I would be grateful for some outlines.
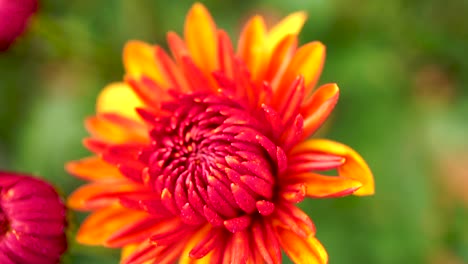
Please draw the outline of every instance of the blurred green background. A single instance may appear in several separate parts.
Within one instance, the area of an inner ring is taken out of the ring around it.
[[[309,200],[300,204],[316,222],[319,238],[328,250],[332,264],[361,263],[395,264],[400,263],[458,264],[468,263],[468,20],[468,0],[416,0],[373,1],[339,0],[282,0],[218,1],[201,1],[208,7],[219,26],[225,28],[235,40],[242,25],[251,14],[262,13],[271,23],[295,10],[305,10],[310,15],[301,35],[301,43],[320,39],[327,47],[327,59],[321,83],[337,82],[341,88],[341,97],[333,115],[318,135],[346,143],[359,151],[368,162],[375,175],[377,192],[375,196],[362,198],[352,197],[330,200]],[[66,161],[86,156],[87,152],[81,145],[82,138],[86,136],[82,120],[94,112],[95,98],[104,84],[122,79],[121,50],[128,39],[138,39],[165,46],[165,33],[170,30],[181,33],[185,15],[192,1],[118,0],[111,1],[75,0],[66,1],[44,0],[25,35],[8,51],[0,55],[0,168],[35,173],[52,182],[65,196],[82,183],[64,172],[63,165]],[[63,263],[118,263],[119,251],[79,246],[73,242],[73,235],[83,215],[71,214],[71,245]]]

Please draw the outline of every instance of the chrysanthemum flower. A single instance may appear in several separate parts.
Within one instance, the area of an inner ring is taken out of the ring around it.
[[[167,36],[172,57],[160,47],[137,41],[128,42],[123,53],[126,74],[123,82],[110,84],[100,94],[97,104],[97,115],[86,120],[86,127],[92,135],[83,144],[96,155],[67,164],[68,172],[91,182],[76,190],[69,198],[69,205],[78,210],[89,210],[93,213],[84,221],[77,235],[78,241],[85,244],[122,248],[122,263],[227,263],[281,263],[281,249],[296,263],[327,263],[327,253],[317,239],[312,220],[295,205],[306,197],[320,198],[350,195],[369,195],[374,192],[373,177],[364,160],[354,151],[345,145],[324,139],[308,139],[326,119],[337,101],[338,85],[328,84],[315,88],[325,58],[325,47],[318,41],[298,47],[297,35],[306,19],[303,12],[291,14],[268,31],[261,16],[251,18],[243,29],[235,51],[227,34],[216,26],[207,10],[200,4],[195,4],[187,14],[183,39],[171,31]],[[334,169],[338,176],[325,176],[319,172]]]
[[[0,263],[5,264],[31,263],[40,264],[48,264],[59,263],[60,257],[67,247],[67,243],[65,235],[66,217],[66,212],[65,207],[54,188],[44,181],[27,176],[14,173],[0,172]]]
[[[38,4],[38,0],[0,0],[0,51],[6,50],[11,44],[25,29],[29,19],[33,13],[37,10]]]

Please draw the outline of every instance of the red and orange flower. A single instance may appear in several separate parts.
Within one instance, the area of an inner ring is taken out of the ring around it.
[[[98,97],[97,115],[86,120],[86,126],[91,135],[83,144],[96,155],[67,164],[68,172],[91,182],[76,190],[69,198],[68,205],[75,209],[92,211],[79,230],[77,240],[83,244],[122,248],[122,263],[217,263],[281,263],[281,249],[296,263],[327,263],[327,253],[315,236],[315,228],[309,217],[295,205],[306,197],[319,198],[374,194],[373,177],[364,160],[353,150],[342,144],[322,139],[308,139],[322,124],[337,102],[339,90],[336,84],[327,84],[314,89],[324,64],[325,48],[319,41],[298,47],[297,36],[306,18],[303,12],[291,14],[268,31],[261,16],[250,18],[242,32],[235,51],[226,32],[217,28],[208,11],[200,4],[195,4],[188,13],[183,39],[171,31],[167,37],[172,57],[161,48],[137,41],[131,41],[125,47],[123,56],[126,74],[123,82],[108,85]],[[326,176],[319,173],[326,170],[337,170],[338,176]]]

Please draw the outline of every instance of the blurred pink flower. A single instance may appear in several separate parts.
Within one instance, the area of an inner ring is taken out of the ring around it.
[[[37,0],[0,0],[0,51],[6,50],[13,42],[24,30],[31,15],[37,10],[38,2]]]
[[[58,263],[67,246],[65,233],[66,219],[66,209],[57,193],[52,186],[42,180],[19,174],[0,171],[0,263],[4,264],[23,263],[47,264]]]

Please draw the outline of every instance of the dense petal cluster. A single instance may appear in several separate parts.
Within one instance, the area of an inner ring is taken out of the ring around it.
[[[38,4],[38,0],[0,0],[0,51],[6,50],[11,44],[25,29],[29,19],[32,14],[37,10]]]
[[[364,160],[352,149],[339,143],[322,139],[308,139],[327,118],[337,101],[339,90],[335,84],[328,84],[315,88],[324,62],[325,48],[319,41],[298,47],[297,36],[306,18],[302,12],[291,14],[268,31],[261,16],[252,17],[243,29],[236,50],[225,32],[217,28],[207,10],[196,3],[188,13],[183,39],[171,31],[167,37],[172,57],[160,47],[133,40],[125,46],[123,57],[126,74],[123,82],[110,84],[100,94],[97,104],[97,115],[86,119],[86,126],[91,135],[83,143],[95,155],[67,164],[67,171],[90,182],[69,196],[69,205],[78,210],[92,211],[79,230],[77,240],[84,244],[123,248],[121,263],[197,263],[281,263],[281,249],[296,263],[327,263],[327,253],[315,236],[315,228],[309,217],[295,205],[307,197],[318,198],[374,194],[373,177]],[[321,171],[336,170],[337,176],[325,176]]]
[[[52,186],[42,180],[36,179],[26,175],[21,175],[14,173],[0,172],[0,263],[8,264],[23,263],[29,263],[48,264],[59,263],[60,258],[67,248],[67,243],[65,235],[66,217],[66,209],[60,198]]]

